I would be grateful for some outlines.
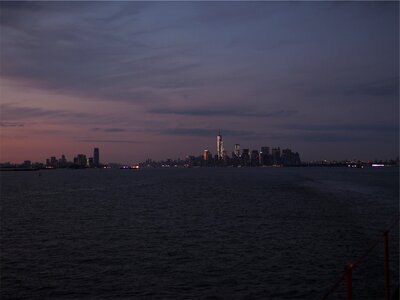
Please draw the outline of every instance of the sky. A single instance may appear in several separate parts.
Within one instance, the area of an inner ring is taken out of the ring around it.
[[[94,147],[100,147],[100,162],[137,162],[147,159],[183,158],[188,155],[201,155],[204,149],[216,153],[216,135],[221,132],[226,150],[231,153],[236,142],[243,148],[258,149],[262,146],[289,148],[300,153],[302,160],[387,159],[398,157],[399,147],[399,2],[391,2],[12,2],[0,1],[0,162],[21,162],[26,159],[43,162],[48,157],[66,155],[69,160],[79,153],[92,155]]]

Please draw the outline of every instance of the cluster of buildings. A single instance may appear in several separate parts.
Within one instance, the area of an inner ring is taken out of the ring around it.
[[[147,160],[140,165],[143,167],[169,167],[173,166],[198,167],[211,167],[222,166],[245,167],[270,166],[296,166],[301,165],[300,154],[289,149],[280,149],[280,147],[272,148],[265,146],[258,150],[251,150],[247,148],[241,149],[240,144],[234,144],[234,150],[229,157],[227,150],[225,150],[222,136],[219,132],[216,139],[216,153],[214,156],[210,151],[206,149],[201,156],[189,156],[182,160],[173,160],[169,159],[165,161],[155,162],[151,160]]]
[[[188,156],[184,159],[178,159],[174,160],[170,159],[155,161],[149,159],[131,168],[144,168],[149,167],[153,168],[162,167],[166,168],[177,167],[247,167],[270,166],[291,166],[314,167],[346,167],[353,168],[374,167],[399,165],[399,157],[395,160],[383,160],[366,161],[354,160],[330,161],[326,160],[318,161],[302,162],[298,152],[294,152],[290,149],[282,149],[279,147],[272,147],[264,146],[257,150],[251,150],[247,148],[242,149],[240,144],[234,144],[232,152],[230,156],[224,146],[223,136],[219,133],[216,138],[216,152],[214,156],[208,149],[204,150],[202,155],[196,156]]]
[[[295,153],[290,149],[280,149],[280,147],[272,148],[265,146],[258,150],[251,150],[244,147],[242,151],[240,144],[234,144],[234,150],[230,157],[224,147],[222,135],[219,133],[217,136],[217,151],[214,158],[209,150],[204,150],[203,155],[203,161],[205,165],[221,165],[244,166],[262,166],[283,165],[287,166],[292,165],[300,165],[301,163],[299,153]]]
[[[47,169],[70,168],[76,169],[93,168],[101,168],[106,167],[100,163],[100,155],[99,148],[94,148],[93,152],[93,156],[89,157],[84,154],[79,154],[74,157],[72,161],[67,160],[66,155],[61,155],[61,157],[57,159],[57,157],[53,156],[47,159],[45,163],[37,162],[32,163],[29,159],[20,164],[16,164],[8,162],[4,163],[0,163],[0,170],[17,170],[15,171],[24,170],[32,170]]]
[[[92,157],[84,154],[78,154],[69,162],[64,154],[59,158],[53,156],[47,159],[45,163],[31,163],[31,161],[27,160],[20,164],[4,163],[0,163],[0,170],[31,170],[46,169],[69,168],[79,169],[88,168],[106,168],[137,169],[145,167],[246,167],[269,166],[305,166],[309,167],[320,166],[343,167],[383,166],[392,165],[399,165],[399,157],[395,160],[379,161],[378,160],[365,162],[357,160],[333,161],[314,161],[302,163],[298,152],[294,152],[290,149],[280,149],[280,147],[272,147],[264,146],[257,150],[251,150],[247,148],[242,149],[240,144],[234,144],[233,150],[230,156],[224,146],[222,135],[219,133],[216,138],[216,152],[214,156],[209,150],[205,149],[202,155],[196,156],[188,156],[184,159],[155,161],[149,159],[143,162],[131,166],[127,165],[113,164],[104,165],[100,163],[100,155],[99,148],[94,148]]]
[[[94,148],[93,155],[92,157],[88,157],[84,154],[79,154],[73,158],[73,161],[68,161],[65,156],[66,155],[62,155],[58,160],[55,156],[49,157],[51,158],[46,159],[45,168],[97,168],[101,167],[100,161],[100,157],[99,148]]]

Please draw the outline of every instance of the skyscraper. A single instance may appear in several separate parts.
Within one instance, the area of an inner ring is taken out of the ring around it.
[[[210,154],[209,150],[204,150],[203,156],[203,160],[206,161],[208,160]]]
[[[293,153],[291,149],[283,149],[282,152],[281,159],[281,163],[284,165],[297,165],[301,164],[301,161],[298,153]]]
[[[87,163],[87,159],[86,155],[82,154],[78,154],[75,158],[74,156],[74,163],[76,166],[77,167],[82,168],[86,167]]]
[[[67,160],[64,154],[63,154],[59,160],[59,167],[63,168],[67,166]]]
[[[269,155],[270,148],[266,146],[262,146],[264,147],[261,147],[261,153],[265,155]]]
[[[234,147],[234,153],[237,158],[241,157],[240,156],[240,144],[235,144]]]
[[[260,158],[260,164],[263,165],[269,165],[270,161],[270,156],[269,151],[270,153],[270,148],[266,146],[262,146],[264,147],[261,147]]]
[[[251,153],[251,166],[258,166],[259,164],[259,154],[258,150],[252,150]]]
[[[243,151],[241,157],[241,161],[243,166],[248,166],[250,163],[250,158],[249,149],[243,149]]]
[[[281,162],[281,151],[279,147],[275,148],[272,148],[271,153],[272,159],[272,163],[275,164],[280,164]]]
[[[223,153],[224,149],[223,146],[223,142],[221,134],[219,133],[217,137],[217,153],[218,159],[222,159],[223,157]]]
[[[99,148],[94,148],[93,162],[93,166],[95,167],[99,167],[100,163],[99,158]]]

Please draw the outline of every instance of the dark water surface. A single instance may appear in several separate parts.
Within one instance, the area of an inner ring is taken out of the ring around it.
[[[196,299],[320,299],[343,271],[345,264],[360,257],[399,213],[399,183],[398,168],[391,167],[362,169],[333,168],[161,169],[136,171],[128,170],[64,170],[29,172],[1,172],[1,299]],[[354,273],[354,299],[383,299],[383,242]],[[397,226],[391,233],[392,283],[398,283],[399,232]],[[343,283],[332,299],[344,299]]]

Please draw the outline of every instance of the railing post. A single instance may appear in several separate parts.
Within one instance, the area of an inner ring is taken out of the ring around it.
[[[390,300],[390,291],[389,264],[389,240],[388,231],[385,231],[383,235],[384,239],[384,280],[385,296],[385,300]]]
[[[345,276],[346,292],[346,300],[352,300],[352,275],[353,265],[354,264],[350,263],[346,266],[345,271]]]

